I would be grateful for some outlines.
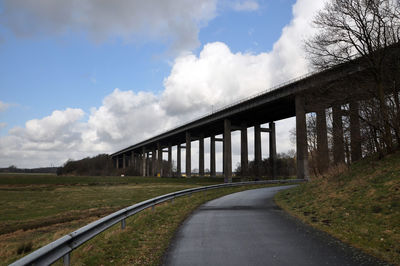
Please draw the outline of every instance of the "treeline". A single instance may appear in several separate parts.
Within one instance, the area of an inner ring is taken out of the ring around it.
[[[65,175],[88,176],[104,176],[117,175],[119,170],[115,169],[113,161],[110,155],[104,154],[100,154],[93,157],[88,157],[80,160],[74,161],[70,160],[66,162],[63,166],[57,169],[57,175]]]
[[[276,166],[276,177],[290,177],[296,175],[296,168],[295,151],[291,151],[288,153],[281,153],[277,154],[277,157],[275,162]],[[262,160],[258,172],[256,165],[254,161],[250,161],[248,167],[247,174],[241,167],[239,163],[237,166],[235,172],[237,176],[257,176],[259,170],[259,176],[266,177],[273,177],[271,160],[268,158]]]
[[[50,167],[32,168],[33,169],[25,168],[17,168],[17,167],[13,165],[6,168],[0,168],[0,173],[51,173],[53,174],[57,172],[58,167]]]

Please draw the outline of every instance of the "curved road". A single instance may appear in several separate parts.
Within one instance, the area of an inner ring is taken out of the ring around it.
[[[186,220],[177,233],[164,259],[164,265],[204,265],[208,266],[221,265],[315,265],[382,265],[385,264],[343,244],[338,241],[295,220],[278,208],[273,201],[273,196],[277,191],[291,187],[284,186],[249,190],[229,195],[211,201],[203,205]]]

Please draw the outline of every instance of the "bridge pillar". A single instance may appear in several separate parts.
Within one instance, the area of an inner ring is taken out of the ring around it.
[[[296,120],[296,136],[297,158],[297,179],[304,179],[308,180],[309,178],[308,160],[307,137],[306,115],[305,106],[305,101],[304,96],[297,95],[295,98]]]
[[[153,147],[152,152],[152,163],[151,172],[151,176],[156,176],[157,170],[157,166],[156,153],[156,149],[157,148]]]
[[[227,119],[224,119],[224,127],[223,142],[224,152],[223,150],[224,158],[224,182],[227,183],[231,183],[232,181],[232,164],[231,143],[231,121]]]
[[[273,178],[276,178],[277,174],[276,160],[277,156],[276,147],[276,133],[275,124],[274,122],[270,122],[269,125],[269,130],[270,128],[269,135],[269,156],[271,169],[271,173]]]
[[[180,177],[181,175],[181,144],[178,144],[177,147],[177,176]]]
[[[186,132],[186,177],[191,177],[191,137],[190,132]]]
[[[329,155],[328,144],[327,133],[326,116],[326,112],[324,107],[318,107],[316,113],[316,120],[317,142],[317,161],[318,169],[321,174],[325,172],[329,167]]]
[[[124,152],[123,157],[123,169],[124,169],[128,166],[126,165],[127,163],[126,155]]]
[[[215,135],[212,135],[210,139],[210,175],[211,177],[215,177],[216,175],[216,164],[215,141]]]
[[[158,176],[162,177],[163,175],[163,153],[161,144],[158,141],[157,146],[158,155],[157,170],[157,176]]]
[[[199,140],[199,176],[204,176],[204,136],[205,135],[201,134]]]
[[[247,129],[247,125],[243,123],[241,126],[241,168],[242,176],[247,176],[248,174],[248,146]]]
[[[168,177],[172,177],[172,166],[173,168],[172,163],[172,146],[169,142],[168,147]]]
[[[337,165],[345,162],[344,151],[344,141],[343,139],[344,135],[343,131],[342,112],[341,106],[340,104],[336,104],[332,106],[333,130],[333,154],[334,164]]]
[[[119,161],[119,157],[118,154],[115,158],[115,161],[116,169],[119,169],[120,165]]]
[[[150,164],[150,152],[147,152],[146,165],[146,176],[151,176],[151,174],[150,169],[151,171]]]
[[[262,159],[261,140],[261,129],[260,124],[256,124],[254,127],[254,150],[255,154],[254,161],[255,173],[256,177],[260,177],[261,175],[261,165]]]
[[[354,101],[353,101],[349,103],[350,111],[350,134],[351,144],[350,142],[351,150],[351,161],[354,162],[360,160],[362,156],[361,149],[361,136],[360,131],[359,110],[359,106],[358,102]]]
[[[132,166],[134,172],[137,172],[135,171],[139,168],[135,167],[137,166],[136,163],[136,155],[132,150],[131,155],[131,160],[129,164]]]
[[[143,147],[142,150],[142,159],[141,164],[142,162],[141,171],[142,176],[146,176],[146,156],[145,147]]]

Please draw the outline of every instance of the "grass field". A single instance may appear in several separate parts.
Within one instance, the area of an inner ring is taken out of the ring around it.
[[[59,177],[54,175],[20,174],[1,174],[0,182],[0,265],[8,264],[38,248],[101,217],[132,204],[163,194],[184,189],[223,182],[223,178],[189,178],[109,177]],[[126,263],[154,265],[159,262],[171,236],[184,218],[200,204],[206,200],[200,196],[194,196],[190,198],[176,199],[173,206],[166,204],[157,207],[157,212],[153,213],[146,211],[139,215],[129,219],[127,229],[128,234],[119,234],[119,229],[107,231],[95,240],[96,246],[92,242],[74,252],[74,265],[84,264],[97,265],[104,260],[114,264],[121,265]],[[116,252],[123,252],[119,245],[128,241],[127,247],[132,256],[125,257],[119,263],[116,259],[108,260],[109,255],[117,258]],[[233,188],[207,192],[207,199],[220,196],[246,188]],[[88,248],[96,251],[96,257],[86,256]],[[122,238],[111,242],[109,238]]]
[[[278,205],[305,222],[319,229],[327,232],[337,238],[366,252],[396,265],[400,265],[400,152],[389,156],[379,161],[374,158],[370,158],[356,163],[349,169],[340,174],[331,174],[323,178],[318,178],[307,184],[301,185],[293,189],[280,192],[275,198]]]

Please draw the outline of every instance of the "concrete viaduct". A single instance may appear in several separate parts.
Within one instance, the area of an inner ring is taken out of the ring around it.
[[[186,176],[191,177],[191,141],[199,141],[199,175],[204,176],[204,139],[210,137],[210,176],[216,176],[215,141],[223,141],[223,172],[226,182],[231,182],[232,178],[231,131],[241,130],[241,167],[245,174],[248,166],[247,128],[254,127],[254,138],[255,166],[259,168],[262,159],[261,154],[261,132],[269,133],[270,158],[273,166],[276,159],[276,148],[275,121],[296,116],[296,123],[297,177],[301,179],[309,179],[308,162],[306,113],[316,112],[317,128],[317,148],[319,169],[326,169],[329,165],[326,113],[326,108],[332,108],[333,126],[333,159],[335,164],[345,161],[342,116],[350,115],[351,155],[351,160],[355,161],[361,158],[360,125],[358,111],[358,101],[364,97],[366,86],[371,83],[365,78],[360,82],[360,77],[364,71],[360,64],[355,61],[320,72],[311,74],[268,91],[228,106],[211,114],[121,150],[111,155],[117,168],[124,168],[130,165],[136,168],[142,176],[171,176],[172,172],[162,173],[163,152],[168,154],[169,169],[172,169],[172,146],[177,146],[177,174],[181,176],[181,149],[186,149]],[[349,112],[342,111],[342,106],[349,104]],[[260,125],[268,123],[269,127],[264,129]],[[152,169],[149,169],[149,159],[152,159]],[[214,137],[222,134],[223,138]]]

